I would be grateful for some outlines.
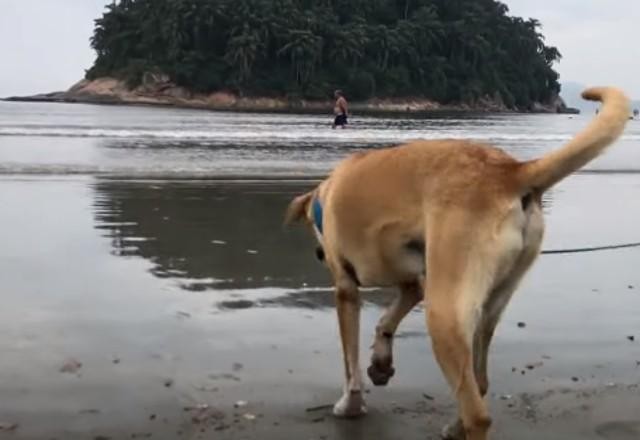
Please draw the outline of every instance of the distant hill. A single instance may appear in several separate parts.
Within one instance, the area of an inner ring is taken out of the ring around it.
[[[141,86],[146,73],[165,76],[174,84],[194,93],[232,92],[240,96],[322,100],[330,99],[335,88],[344,89],[350,100],[362,101],[374,98],[422,98],[446,104],[472,104],[480,100],[492,100],[509,109],[534,110],[542,105],[557,106],[558,78],[554,65],[561,57],[557,48],[545,45],[540,21],[510,15],[507,5],[496,0],[283,0],[123,0],[109,3],[103,16],[96,20],[91,44],[98,56],[86,75],[87,80],[115,78],[126,82],[130,89]]]
[[[568,107],[578,108],[583,113],[589,114],[595,112],[599,105],[593,102],[587,101],[581,98],[581,93],[589,86],[576,82],[563,82],[561,85],[561,90],[560,94]],[[633,100],[631,104],[631,109],[640,108],[640,100]]]

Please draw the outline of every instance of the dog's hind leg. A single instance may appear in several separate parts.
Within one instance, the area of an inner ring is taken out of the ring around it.
[[[427,313],[427,320],[434,352],[437,360],[445,376],[457,399],[459,412],[467,440],[485,440],[491,421],[486,405],[480,392],[473,368],[472,337],[469,337],[467,328],[472,325],[468,322],[475,319],[470,310],[462,312],[460,306],[456,304],[449,304],[442,300],[432,301],[430,295],[430,306]],[[437,291],[436,295],[441,295],[442,291]]]
[[[450,221],[438,223],[446,225],[439,230],[428,231],[427,267],[429,267],[425,294],[429,304],[427,311],[427,322],[436,358],[458,402],[459,413],[463,423],[464,435],[467,440],[486,440],[491,421],[487,407],[479,388],[474,369],[473,349],[474,335],[482,312],[482,308],[494,283],[494,279],[499,260],[498,256],[494,251],[495,245],[487,246],[483,244],[489,237],[484,236],[482,227],[472,228],[473,222],[463,219],[454,219],[459,221],[458,227]]]
[[[487,394],[489,386],[488,373],[488,355],[490,344],[501,315],[518,283],[514,282],[507,285],[502,285],[493,291],[483,310],[482,314],[478,321],[473,340],[473,368],[480,395],[483,397]],[[462,440],[466,439],[464,424],[462,419],[459,416],[456,421],[445,426],[442,431],[442,438],[448,440]]]
[[[373,383],[378,386],[385,385],[394,374],[392,349],[393,343],[393,338],[398,326],[402,320],[424,297],[423,288],[420,281],[414,281],[416,282],[403,284],[400,288],[400,294],[396,296],[379,321],[376,327],[375,339],[373,345],[373,352],[371,360],[371,364],[367,370],[368,375]]]
[[[366,413],[366,408],[363,396],[362,379],[359,362],[360,295],[355,281],[336,281],[335,297],[345,368],[346,381],[343,395],[334,406],[334,415],[341,417],[356,417]]]
[[[489,389],[488,370],[488,355],[491,342],[497,325],[503,312],[520,282],[538,256],[542,241],[544,226],[542,216],[540,214],[532,217],[524,234],[524,248],[518,257],[512,269],[505,279],[495,287],[489,296],[484,306],[474,335],[473,346],[474,370],[481,395],[485,396]],[[442,432],[442,438],[449,440],[458,440],[465,439],[464,427],[462,421],[459,417],[456,422],[446,426]]]

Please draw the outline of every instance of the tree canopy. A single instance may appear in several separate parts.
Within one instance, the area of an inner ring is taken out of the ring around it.
[[[96,62],[87,72],[87,77],[115,76],[137,86],[145,72],[165,73],[177,84],[198,92],[229,90],[248,96],[284,96],[314,99],[325,98],[335,88],[341,88],[353,99],[376,97],[423,97],[445,103],[472,102],[482,97],[501,98],[508,107],[528,108],[535,102],[549,102],[559,91],[558,75],[552,64],[561,58],[558,49],[546,45],[537,20],[510,16],[507,5],[494,0],[121,0],[108,5],[103,16],[97,20],[91,43],[97,54]]]

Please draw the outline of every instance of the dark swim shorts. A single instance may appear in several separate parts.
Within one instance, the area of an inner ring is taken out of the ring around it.
[[[344,114],[340,114],[335,117],[334,124],[336,126],[340,126],[347,125],[347,118],[346,114],[342,113]]]

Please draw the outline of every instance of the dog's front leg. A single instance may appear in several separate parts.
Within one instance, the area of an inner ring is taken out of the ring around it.
[[[366,408],[363,396],[361,372],[359,362],[359,332],[360,310],[360,296],[357,286],[351,282],[340,282],[336,284],[335,297],[344,359],[346,380],[344,394],[334,406],[334,415],[341,417],[357,417],[366,413]]]
[[[423,287],[419,280],[415,282],[405,284],[400,287],[400,293],[393,301],[381,318],[376,328],[375,339],[373,345],[373,353],[371,359],[371,364],[367,370],[368,375],[373,383],[378,386],[386,385],[395,372],[393,365],[393,338],[398,326],[402,320],[419,302],[423,300]]]

